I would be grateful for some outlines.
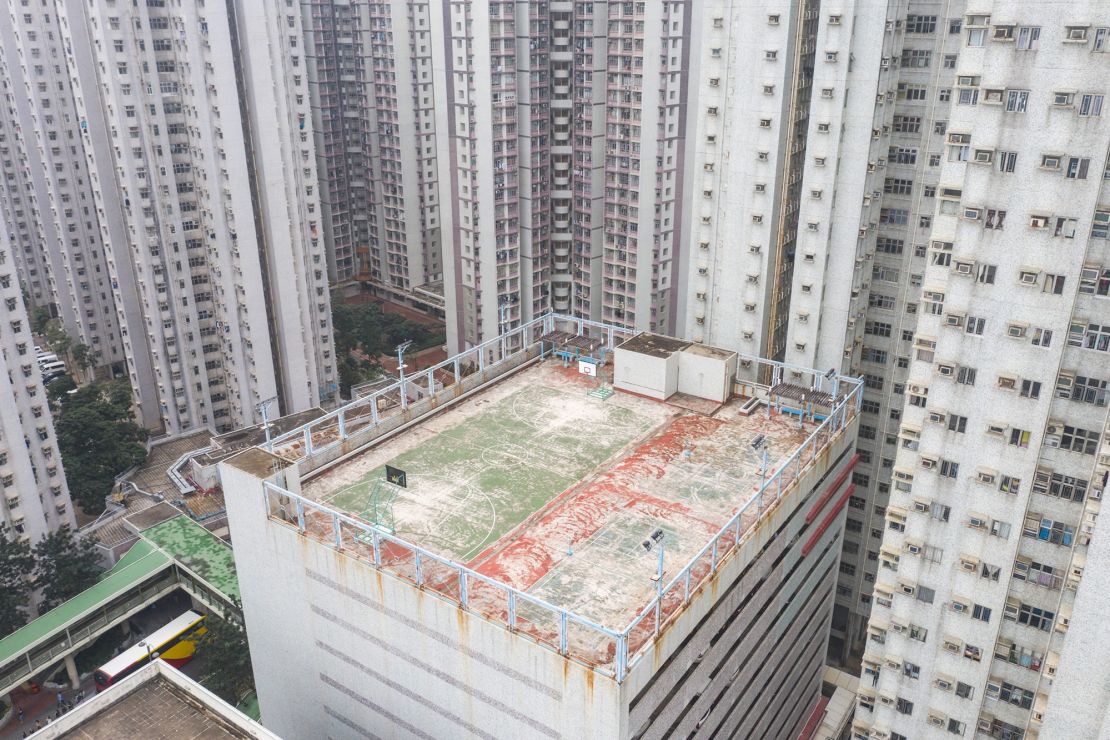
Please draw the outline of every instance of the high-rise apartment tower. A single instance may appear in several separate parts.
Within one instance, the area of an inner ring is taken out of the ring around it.
[[[259,403],[277,396],[285,413],[327,402],[336,392],[326,260],[300,9],[248,2],[212,5],[71,0],[60,4],[62,33],[77,108],[70,125],[81,134],[107,258],[131,384],[145,424],[170,434],[203,426],[224,430],[257,420]]]
[[[1097,619],[1085,592],[1102,581],[1084,574],[1105,567],[1087,554],[1110,464],[1107,439],[1108,288],[1110,284],[1110,195],[1105,173],[1110,137],[1105,115],[1105,54],[1110,48],[1110,9],[1097,2],[989,2],[967,7],[952,56],[955,74],[944,138],[933,146],[942,158],[922,286],[894,462],[893,479],[864,661],[855,736],[896,738],[979,734],[1002,738],[1073,736],[1066,707],[1073,697],[1056,697],[1055,676],[1077,678],[1060,656],[1078,660],[1098,643],[1074,646],[1069,630],[1074,610],[1086,599],[1086,619]],[[1054,732],[1045,717],[1059,703]]]

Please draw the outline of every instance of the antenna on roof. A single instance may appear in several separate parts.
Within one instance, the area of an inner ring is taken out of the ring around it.
[[[265,444],[267,451],[272,453],[273,451],[269,418],[269,411],[270,405],[274,403],[278,400],[276,396],[260,401],[255,407],[256,411],[262,416],[262,424],[265,435]]]

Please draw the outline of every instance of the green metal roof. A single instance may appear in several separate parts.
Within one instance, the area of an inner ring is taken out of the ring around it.
[[[4,638],[0,642],[0,666],[24,653],[40,641],[53,635],[83,615],[131,589],[150,576],[170,564],[171,560],[150,543],[140,540],[94,585]]]
[[[143,530],[140,534],[141,538],[152,543],[166,555],[172,558],[230,599],[239,600],[240,594],[232,549],[220,539],[185,515],[180,515]]]

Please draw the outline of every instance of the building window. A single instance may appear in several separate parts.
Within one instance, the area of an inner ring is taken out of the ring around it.
[[[1039,48],[1039,40],[1041,28],[1036,26],[1022,26],[1017,29],[1017,50],[1035,50]]]
[[[1006,97],[1006,103],[1005,110],[1008,112],[1025,112],[1027,107],[1029,91],[1025,90],[1007,90]]]

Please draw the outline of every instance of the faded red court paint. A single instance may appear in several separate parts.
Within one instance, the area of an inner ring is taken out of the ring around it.
[[[714,433],[722,426],[721,422],[699,415],[685,415],[674,420],[658,433],[623,457],[615,466],[594,480],[577,486],[559,497],[560,503],[525,529],[519,530],[467,564],[479,572],[525,590],[549,573],[564,557],[566,547],[574,547],[596,534],[617,510],[635,510],[652,519],[683,520],[682,531],[693,533],[701,531],[708,540],[723,523],[709,522],[696,516],[685,503],[662,498],[642,490],[642,484],[649,480],[662,478],[668,466],[680,457],[687,440],[695,442]]]

